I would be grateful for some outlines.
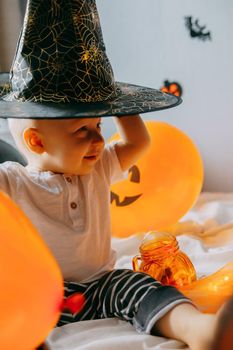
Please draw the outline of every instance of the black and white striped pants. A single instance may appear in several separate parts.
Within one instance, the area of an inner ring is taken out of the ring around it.
[[[84,294],[86,300],[85,305],[81,312],[74,315],[67,313],[62,313],[58,326],[64,325],[68,323],[84,320],[89,320],[116,317],[127,321],[134,325],[138,332],[150,334],[152,328],[158,319],[165,315],[171,309],[176,305],[183,302],[192,302],[185,297],[175,288],[168,286],[163,286],[153,278],[146,274],[125,269],[118,269],[104,274],[100,279],[87,283],[83,283],[65,282],[65,296],[67,297],[78,292]]]

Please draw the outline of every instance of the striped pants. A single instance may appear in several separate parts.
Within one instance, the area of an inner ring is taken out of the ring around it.
[[[62,313],[58,326],[64,325],[73,322],[84,320],[89,320],[116,317],[120,319],[125,320],[133,324],[136,329],[139,333],[143,333],[150,334],[154,324],[172,308],[180,303],[191,301],[185,297],[175,288],[168,286],[163,286],[147,274],[125,269],[118,269],[104,274],[100,279],[87,283],[83,283],[65,282],[65,293],[66,297],[78,292],[84,294],[86,300],[85,305],[81,312],[73,315],[69,313]]]

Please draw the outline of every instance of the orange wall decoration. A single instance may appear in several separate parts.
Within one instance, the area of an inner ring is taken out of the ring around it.
[[[176,96],[182,96],[183,90],[181,86],[178,82],[172,81],[174,82],[170,82],[167,80],[164,81],[164,85],[160,90],[163,92],[173,94]]]
[[[203,182],[203,166],[201,157],[196,147],[188,136],[183,132],[175,127],[163,122],[148,121],[146,124],[151,137],[151,146],[144,156],[128,171],[128,178],[116,184],[111,187],[111,214],[113,235],[117,237],[126,237],[135,233],[148,231],[165,229],[174,224],[193,206],[201,190]],[[109,140],[112,141],[118,139],[119,135],[115,135]]]

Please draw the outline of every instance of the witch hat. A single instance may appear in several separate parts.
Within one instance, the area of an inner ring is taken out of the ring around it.
[[[163,93],[159,90],[144,87],[115,81],[111,65],[107,57],[95,0],[28,0],[25,18],[10,75],[10,90],[4,89],[0,98],[0,117],[7,118],[41,118],[45,119],[56,118],[67,118],[126,115],[142,113],[168,108],[178,105],[182,100],[178,97]]]

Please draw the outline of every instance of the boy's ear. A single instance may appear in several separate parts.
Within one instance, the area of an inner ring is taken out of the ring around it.
[[[27,128],[26,130],[25,128],[23,135],[24,141],[29,149],[30,150],[35,153],[40,154],[42,154],[44,151],[44,146],[42,140],[42,136],[36,128]]]

